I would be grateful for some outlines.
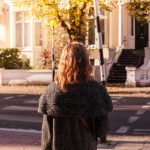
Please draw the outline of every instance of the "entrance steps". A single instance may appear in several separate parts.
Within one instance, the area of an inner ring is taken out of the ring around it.
[[[123,50],[119,58],[117,63],[113,64],[113,65],[110,71],[107,81],[108,85],[110,86],[114,84],[118,85],[118,87],[121,82],[121,86],[125,83],[126,79],[126,69],[124,68],[129,67],[139,67],[143,64],[144,58],[144,51],[142,50],[127,49],[123,49]]]

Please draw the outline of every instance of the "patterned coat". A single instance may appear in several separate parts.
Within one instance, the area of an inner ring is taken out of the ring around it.
[[[60,89],[58,85],[52,82],[41,96],[39,100],[39,104],[38,111],[43,114],[42,135],[42,150],[97,150],[97,144],[96,137],[100,137],[103,133],[107,131],[107,127],[104,127],[102,120],[106,120],[105,115],[107,119],[107,113],[112,111],[112,103],[111,99],[106,90],[101,84],[94,80],[83,83],[71,85],[68,85],[68,91],[64,92]],[[84,118],[88,124],[88,126],[85,125],[81,119]]]

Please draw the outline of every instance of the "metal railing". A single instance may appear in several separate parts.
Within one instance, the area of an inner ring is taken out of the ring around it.
[[[115,56],[119,53],[122,48],[124,43],[125,43],[126,40],[124,39],[122,42],[122,43],[117,52],[115,52],[111,60],[111,62],[107,62],[106,65],[112,64],[114,62]]]

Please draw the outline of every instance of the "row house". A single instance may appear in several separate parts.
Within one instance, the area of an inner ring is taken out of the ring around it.
[[[139,49],[144,51],[144,47],[150,47],[150,23],[142,25],[130,16],[126,6],[120,3],[114,8],[112,12],[107,12],[101,11],[101,24],[103,43],[105,60],[108,64],[107,69],[107,77],[111,67],[116,62],[120,55],[123,49],[131,49],[135,51]],[[12,48],[16,47],[20,48],[21,52],[27,56],[30,60],[33,67],[39,64],[39,54],[42,49],[46,48],[48,44],[47,45],[48,33],[42,29],[41,21],[33,18],[29,18],[26,13],[15,9],[12,0],[0,0],[0,48],[4,48],[8,47]],[[94,47],[96,39],[88,37],[86,42],[92,50]],[[89,29],[89,34],[95,34],[95,29]],[[94,56],[96,60],[96,54],[93,54],[93,58]]]

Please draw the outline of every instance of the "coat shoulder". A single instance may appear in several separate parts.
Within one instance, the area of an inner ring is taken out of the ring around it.
[[[60,91],[60,89],[58,85],[56,83],[52,82],[51,82],[44,91],[41,95],[39,99],[39,103],[38,110],[39,113],[47,114],[47,104],[52,102],[50,101],[52,100],[51,97]]]
[[[91,80],[90,82],[89,80],[90,88],[97,89],[99,92],[105,90],[105,87],[99,82],[95,80]]]

